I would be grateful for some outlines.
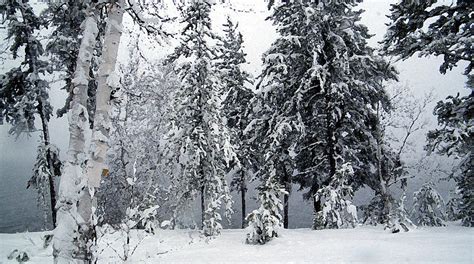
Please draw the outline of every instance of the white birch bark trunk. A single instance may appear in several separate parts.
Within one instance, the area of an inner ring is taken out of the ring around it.
[[[73,85],[73,98],[71,104],[71,109],[68,114],[70,138],[69,141],[68,156],[62,176],[60,180],[59,191],[59,197],[57,205],[57,226],[54,232],[53,252],[56,263],[84,263],[84,247],[86,247],[85,241],[82,241],[81,230],[82,226],[87,226],[89,219],[82,214],[79,207],[82,198],[87,190],[84,188],[87,184],[84,175],[84,164],[86,157],[86,142],[88,130],[87,92],[89,77],[89,70],[98,32],[96,19],[93,13],[83,21],[83,36],[79,50],[76,69],[74,74]]]
[[[120,41],[122,33],[122,22],[124,13],[123,6],[123,1],[119,0],[111,7],[109,12],[104,41],[101,62],[98,73],[98,83],[96,95],[96,107],[90,153],[90,158],[88,162],[87,178],[90,188],[99,188],[101,177],[109,174],[108,166],[106,162],[106,158],[108,147],[108,142],[111,123],[109,114],[110,104],[110,99],[112,87],[116,79],[115,69]]]

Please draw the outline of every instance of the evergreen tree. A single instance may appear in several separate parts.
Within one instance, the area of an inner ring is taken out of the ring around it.
[[[470,96],[462,97],[457,96],[455,97],[449,96],[445,102],[441,101],[437,103],[434,113],[438,118],[438,124],[442,127],[431,131],[427,134],[428,144],[426,147],[429,152],[436,152],[445,155],[454,157],[460,160],[458,167],[459,173],[452,174],[456,183],[460,199],[459,212],[464,226],[474,226],[474,167],[474,161],[472,151],[474,147],[474,97],[472,92]]]
[[[215,66],[216,48],[210,45],[218,38],[211,32],[211,22],[209,16],[211,5],[208,1],[196,1],[190,2],[183,14],[183,21],[184,27],[182,32],[181,43],[169,57],[168,61],[177,63],[176,72],[181,83],[176,93],[174,104],[174,115],[171,119],[172,126],[167,137],[167,159],[172,166],[176,164],[177,168],[171,179],[177,204],[177,212],[200,192],[201,196],[202,226],[205,236],[214,236],[220,233],[221,227],[221,217],[219,211],[223,202],[226,208],[226,216],[230,213],[231,199],[228,186],[225,179],[225,168],[234,157],[234,152],[230,145],[229,136],[223,124],[220,111],[220,101]]]
[[[258,200],[260,204],[260,207],[249,214],[246,219],[249,225],[249,231],[247,234],[246,243],[253,244],[265,244],[275,237],[278,237],[278,231],[282,226],[282,218],[280,211],[284,208],[279,197],[281,194],[285,194],[285,190],[282,188],[276,173],[276,166],[273,165],[271,159],[265,159],[268,160],[268,165],[264,167],[265,171],[271,170],[270,172],[263,175],[267,178],[261,178],[262,183],[257,187],[258,193]]]
[[[244,135],[244,130],[248,124],[249,108],[249,103],[254,93],[244,85],[251,82],[249,74],[241,69],[241,65],[246,63],[245,54],[243,51],[243,38],[238,29],[238,25],[234,25],[229,16],[224,26],[224,31],[225,35],[218,44],[218,48],[220,52],[216,66],[219,75],[220,83],[224,99],[222,103],[222,114],[225,120],[231,139],[231,143],[235,150],[237,161],[232,163],[231,171],[232,177],[231,187],[241,194],[242,229],[245,227],[246,208],[246,196],[249,173],[252,169],[252,156],[250,146],[245,142],[248,140]]]
[[[292,106],[298,112],[297,125],[301,134],[296,148],[297,172],[295,179],[302,188],[308,188],[305,198],[313,198],[315,213],[322,210],[320,201],[314,196],[320,189],[330,185],[337,171],[342,169],[342,164],[350,163],[354,171],[348,182],[355,189],[365,184],[375,189],[379,180],[373,168],[377,168],[376,147],[376,134],[378,122],[376,115],[376,107],[388,107],[388,99],[383,86],[383,82],[397,77],[394,68],[367,45],[367,40],[370,36],[367,28],[359,23],[361,11],[353,11],[358,1],[342,1],[328,2],[322,1],[321,3],[309,2],[301,7],[302,21],[305,28],[304,41],[299,40],[302,46],[309,45],[304,50],[310,51],[310,55],[305,55],[308,65],[299,81]]]
[[[81,34],[81,24],[86,17],[85,10],[86,5],[84,1],[67,0],[69,1],[49,1],[47,9],[43,13],[43,17],[49,21],[49,26],[52,26],[54,29],[49,38],[49,42],[46,46],[46,52],[52,55],[50,59],[53,70],[63,72],[64,74],[64,85],[62,89],[66,90],[68,94],[65,105],[57,111],[58,118],[62,116],[70,109],[70,103],[72,99],[72,80],[75,69],[80,43],[80,39],[76,37]]]
[[[0,125],[7,121],[12,127],[9,132],[17,137],[24,133],[36,132],[35,122],[36,118],[40,118],[42,135],[37,157],[34,167],[33,176],[27,185],[37,187],[42,197],[49,192],[49,199],[53,226],[56,226],[56,193],[54,181],[54,177],[59,175],[60,160],[55,148],[51,143],[48,124],[52,115],[52,107],[49,101],[49,83],[45,79],[45,75],[49,73],[50,69],[47,62],[41,59],[44,53],[43,46],[37,36],[39,31],[44,28],[45,22],[42,18],[36,15],[28,1],[16,1],[12,0],[5,3],[6,16],[4,21],[7,25],[8,31],[7,38],[12,41],[9,49],[14,60],[23,57],[20,65],[11,69],[5,74],[0,76]]]
[[[294,169],[294,160],[293,150],[297,137],[295,122],[298,116],[293,107],[295,100],[293,96],[312,60],[309,47],[306,40],[304,6],[298,1],[275,7],[270,18],[281,36],[275,40],[269,49],[263,56],[263,70],[259,78],[257,95],[252,101],[251,121],[245,131],[249,139],[249,144],[255,148],[254,155],[261,157],[255,159],[260,168],[257,173],[263,189],[265,183],[270,177],[270,173],[275,173],[275,177],[284,188],[283,197],[283,225],[287,229],[289,220],[289,197],[292,184],[292,177]],[[264,201],[260,201],[264,207]]]
[[[417,53],[421,56],[427,56],[431,55],[442,56],[444,60],[440,67],[440,72],[445,73],[455,67],[460,62],[468,62],[467,66],[464,72],[468,79],[467,83],[468,95],[463,97],[448,97],[446,101],[438,103],[434,111],[438,118],[438,123],[443,128],[432,131],[427,135],[429,143],[427,147],[428,151],[436,151],[441,154],[458,156],[461,160],[459,176],[454,177],[461,195],[462,204],[460,208],[464,226],[474,226],[473,185],[473,173],[472,168],[474,163],[472,152],[473,146],[472,123],[473,116],[474,76],[472,72],[474,65],[472,18],[472,13],[474,9],[474,4],[468,0],[458,0],[448,6],[435,0],[431,1],[413,1],[405,0],[392,6],[390,18],[391,22],[384,40],[384,49],[387,54],[400,56],[404,60]],[[457,145],[462,147],[451,148]],[[457,134],[451,135],[456,130]]]
[[[441,196],[436,190],[434,184],[429,182],[422,185],[420,189],[414,193],[414,197],[413,212],[416,224],[424,226],[444,226],[445,224],[444,201]]]
[[[313,228],[316,229],[335,228],[354,227],[357,223],[357,214],[356,207],[352,204],[351,200],[353,196],[353,192],[352,187],[348,185],[348,181],[354,172],[350,164],[341,164],[341,169],[339,169],[333,177],[330,184],[319,189],[315,195],[315,200],[322,203],[322,210],[316,213],[314,219]]]
[[[456,221],[460,219],[459,210],[460,203],[460,199],[457,197],[451,197],[451,198],[446,204],[446,219],[450,221]]]
[[[472,85],[472,69],[474,65],[474,52],[472,48],[473,41],[472,20],[472,13],[474,10],[474,4],[469,0],[457,0],[453,3],[445,4],[438,0],[420,1],[403,0],[398,3],[391,6],[390,22],[385,36],[383,49],[387,54],[399,56],[403,59],[411,57],[418,52],[419,56],[442,56],[444,60],[440,68],[440,73],[445,73],[453,68],[460,62],[464,61],[469,63],[465,71]]]

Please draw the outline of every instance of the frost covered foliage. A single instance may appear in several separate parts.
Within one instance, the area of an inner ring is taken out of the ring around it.
[[[0,125],[5,121],[13,126],[9,132],[17,136],[24,132],[31,132],[36,130],[35,123],[36,114],[40,116],[42,124],[47,126],[49,119],[52,114],[52,108],[49,102],[49,86],[48,82],[44,80],[44,76],[48,71],[48,63],[40,58],[44,52],[43,46],[37,36],[39,29],[43,27],[44,21],[34,13],[28,1],[8,1],[5,5],[5,9],[6,16],[4,21],[7,25],[8,32],[6,37],[12,42],[9,48],[13,59],[17,59],[22,58],[20,65],[12,68],[6,73],[0,76]]]
[[[272,104],[277,108],[269,126],[281,131],[293,130],[299,132],[299,138],[286,138],[284,144],[295,144],[294,151],[290,151],[295,160],[297,172],[293,178],[306,191],[305,198],[310,200],[321,187],[328,186],[337,169],[336,164],[339,157],[353,165],[354,174],[350,182],[355,189],[364,184],[373,185],[378,181],[371,168],[376,167],[375,146],[375,108],[379,103],[384,104],[387,98],[382,85],[383,81],[396,78],[396,72],[392,66],[367,45],[368,29],[359,23],[361,11],[354,11],[357,1],[290,1],[275,7],[272,18],[281,36],[266,54],[265,61],[268,65],[263,74],[270,80],[264,87],[262,92],[264,97],[280,99]],[[314,202],[314,211],[321,211],[320,202]],[[278,92],[279,98],[272,95]],[[291,149],[288,145],[285,150]]]
[[[278,231],[282,226],[282,217],[280,212],[283,208],[283,205],[279,197],[287,192],[282,187],[277,178],[275,169],[273,169],[263,181],[257,189],[258,191],[258,199],[260,207],[249,214],[246,219],[248,223],[246,243],[253,244],[264,244],[268,242],[273,238],[278,236]]]
[[[458,62],[465,61],[469,63],[464,74],[472,76],[471,72],[474,65],[474,52],[472,48],[473,43],[472,18],[472,14],[474,7],[471,0],[458,0],[447,3],[439,0],[421,1],[404,0],[391,6],[390,23],[384,41],[384,50],[391,55],[398,55],[405,59],[411,57],[418,51],[420,56],[427,56],[432,55],[439,56],[443,56],[444,60],[439,70],[443,73],[457,66]]]
[[[440,194],[436,191],[434,184],[429,182],[422,185],[420,189],[414,193],[413,210],[414,217],[416,225],[429,226],[444,226],[445,224],[444,201]]]
[[[314,220],[313,227],[315,229],[325,229],[355,227],[357,220],[357,211],[356,206],[352,204],[351,199],[353,196],[353,192],[352,187],[348,185],[348,181],[354,173],[351,164],[345,163],[337,170],[330,184],[319,189],[315,195],[315,200],[321,202],[322,206],[322,210],[316,213]]]
[[[229,188],[225,180],[226,167],[235,156],[227,130],[223,123],[220,111],[220,91],[217,81],[218,77],[215,67],[215,61],[217,50],[212,45],[218,38],[211,32],[211,22],[209,16],[211,5],[208,1],[192,1],[183,12],[181,43],[168,58],[168,62],[176,63],[175,69],[180,83],[173,101],[172,110],[173,114],[170,119],[169,133],[165,137],[165,159],[168,167],[172,169],[171,176],[172,196],[175,202],[174,210],[176,218],[200,192],[201,200],[202,224],[205,236],[214,236],[220,233],[221,225],[221,217],[219,211],[222,204],[226,207],[226,216],[231,212],[231,200]]]
[[[404,192],[398,200],[391,195],[384,198],[380,195],[376,195],[370,202],[367,206],[362,206],[363,218],[362,223],[366,224],[373,225],[383,224],[385,229],[393,233],[397,233],[402,230],[406,232],[410,230],[411,227],[416,227],[413,223],[410,218],[410,214],[405,206],[406,196]]]
[[[237,160],[231,163],[230,173],[232,176],[231,188],[236,191],[240,192],[242,205],[241,211],[242,215],[242,228],[245,224],[246,210],[246,200],[247,184],[252,167],[252,158],[250,145],[248,143],[248,139],[244,134],[244,130],[249,122],[249,113],[250,109],[249,104],[253,96],[253,92],[244,85],[251,83],[250,74],[242,70],[241,66],[246,63],[246,55],[243,51],[243,38],[238,29],[238,25],[234,24],[230,17],[227,17],[227,22],[223,25],[225,34],[218,43],[219,55],[217,59],[216,67],[219,73],[219,82],[222,95],[223,93],[222,113],[226,126],[229,130],[231,143],[234,148]]]
[[[400,198],[394,202],[393,209],[390,211],[389,220],[384,229],[389,229],[393,233],[397,233],[402,230],[406,232],[410,231],[410,227],[416,227],[410,219],[409,213],[405,205],[406,199],[406,195],[403,191]]]
[[[46,77],[51,71],[49,63],[43,60],[44,49],[39,37],[40,32],[44,27],[46,22],[42,17],[35,14],[32,7],[28,1],[6,1],[4,5],[5,16],[3,22],[6,26],[9,49],[9,54],[14,61],[9,65],[15,65],[4,74],[0,74],[0,124],[7,122],[12,126],[8,133],[18,136],[22,134],[37,131],[36,122],[39,116],[42,135],[41,143],[45,151],[39,154],[31,183],[39,183],[45,175],[49,184],[39,184],[35,186],[43,194],[48,191],[53,225],[56,226],[56,193],[53,174],[58,158],[51,151],[55,148],[51,144],[48,126],[53,109],[50,103],[49,92],[50,87]],[[42,174],[47,166],[51,173]]]
[[[73,85],[72,80],[75,69],[81,38],[77,38],[82,34],[80,25],[84,20],[86,16],[85,11],[86,5],[84,1],[68,0],[66,1],[48,1],[48,7],[42,14],[48,21],[48,25],[53,28],[48,44],[46,46],[46,51],[51,55],[50,59],[53,70],[61,72],[61,77],[64,81],[64,86],[62,87],[68,94],[65,105],[56,111],[59,117],[63,116],[70,109],[70,105],[72,98],[72,91]]]
[[[130,59],[127,65],[121,67],[122,75],[120,88],[113,92],[113,96],[111,116],[112,126],[110,141],[111,145],[109,157],[110,175],[104,178],[98,193],[99,213],[107,224],[118,225],[126,216],[126,211],[132,204],[132,200],[139,201],[133,204],[141,210],[159,204],[162,215],[166,214],[167,190],[169,183],[165,177],[163,168],[159,166],[161,159],[161,145],[160,141],[165,132],[171,99],[177,86],[176,77],[171,66],[164,66],[159,62],[145,62],[138,52],[138,42],[139,36],[133,36],[130,45]],[[133,178],[136,178],[131,189],[129,181]]]
[[[472,17],[474,6],[470,0],[458,0],[448,5],[437,0],[427,1],[413,1],[405,0],[392,6],[389,27],[384,40],[384,49],[387,54],[399,56],[404,59],[411,57],[414,53],[419,52],[420,56],[426,56],[430,55],[443,56],[444,60],[440,68],[440,73],[445,73],[455,67],[460,62],[468,62],[464,73],[468,79],[467,86],[469,90],[468,95],[460,98],[450,96],[443,102],[439,102],[435,109],[435,113],[438,117],[438,122],[441,128],[428,133],[429,151],[436,151],[441,154],[457,156],[461,160],[460,171],[454,178],[460,192],[462,203],[460,209],[464,226],[474,226],[473,213],[474,209],[472,193],[473,187],[473,157],[472,153],[473,145],[472,125],[474,76],[472,72],[474,64]]]
[[[451,197],[447,203],[446,204],[446,219],[450,221],[456,221],[460,219],[459,206],[460,208],[460,201],[459,197]]]
[[[144,198],[136,195],[141,189],[138,184],[139,179],[137,174],[138,170],[137,164],[137,160],[135,160],[132,165],[131,175],[126,180],[125,188],[120,191],[129,195],[130,195],[130,200],[126,208],[124,216],[120,219],[120,223],[114,228],[114,232],[119,232],[121,235],[119,239],[121,239],[121,250],[112,246],[114,245],[109,245],[122,261],[126,262],[129,258],[133,256],[137,248],[146,237],[147,236],[141,238],[137,241],[132,241],[132,230],[140,228],[144,230],[146,234],[154,234],[155,227],[154,224],[159,206],[155,204],[151,205],[142,200]],[[105,228],[99,229],[102,233],[99,232],[99,239],[106,236],[109,231],[109,226],[105,224]]]
[[[450,96],[447,100],[438,102],[434,112],[438,118],[438,124],[440,128],[430,131],[427,136],[428,140],[428,144],[426,148],[429,152],[435,152],[445,155],[454,157],[460,160],[459,166],[453,175],[453,177],[457,185],[458,194],[460,198],[459,212],[464,226],[474,226],[474,160],[472,151],[474,147],[474,91],[470,95],[463,97],[458,96],[454,97]]]
[[[52,212],[54,210],[53,206],[55,206],[50,199],[51,194],[50,193],[54,186],[50,186],[54,184],[53,178],[60,176],[62,164],[59,158],[59,149],[52,145],[46,145],[42,141],[37,148],[37,155],[36,160],[33,167],[33,174],[27,184],[27,188],[32,187],[37,189],[39,198],[39,204],[43,207],[50,207]],[[49,162],[49,161],[51,161],[51,166]]]

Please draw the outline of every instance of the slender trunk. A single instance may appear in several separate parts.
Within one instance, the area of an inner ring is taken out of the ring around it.
[[[48,121],[44,113],[43,108],[43,104],[40,100],[38,107],[39,112],[42,125],[43,137],[43,141],[46,148],[46,157],[50,173],[48,177],[50,199],[51,213],[53,228],[56,228],[56,220],[57,216],[56,209],[56,193],[54,179],[54,167],[50,149],[50,138],[49,134]]]
[[[112,80],[109,78],[114,74],[117,58],[118,50],[122,33],[122,23],[124,11],[121,5],[123,5],[122,0],[112,6],[109,12],[102,53],[101,62],[98,73],[98,81],[96,97],[96,106],[92,136],[90,159],[88,163],[87,173],[87,177],[89,188],[99,188],[101,176],[107,176],[109,172],[108,166],[106,163],[106,156],[108,148],[108,143],[110,128],[110,118],[109,114],[111,89]]]
[[[246,214],[246,193],[247,189],[246,184],[245,174],[244,170],[241,169],[241,186],[240,184],[241,190],[240,189],[241,195],[241,204],[242,212],[241,227],[243,230],[246,226],[246,220],[245,222]]]
[[[288,229],[289,217],[289,197],[291,190],[291,179],[288,174],[286,168],[287,167],[283,165],[284,180],[283,178],[286,194],[284,194],[284,208],[283,212],[284,216],[284,220],[283,225],[285,229]]]
[[[384,177],[382,170],[382,132],[380,128],[380,123],[378,123],[376,129],[377,139],[376,137],[377,148],[376,152],[377,160],[377,171],[380,183],[380,194],[382,199],[383,205],[383,212],[382,210],[383,217],[382,224],[389,225],[391,221],[390,216],[391,218],[391,211],[392,211],[390,198],[388,192],[387,187],[387,183]],[[380,114],[379,103],[377,106],[377,115],[379,121],[380,119]]]
[[[68,114],[70,138],[69,139],[68,156],[60,182],[59,189],[59,194],[57,204],[57,227],[54,232],[53,254],[55,259],[55,263],[84,263],[88,262],[87,255],[88,249],[87,244],[88,242],[84,236],[87,231],[89,219],[85,217],[80,207],[83,201],[82,198],[87,192],[83,168],[85,161],[85,157],[86,135],[88,131],[87,97],[88,75],[96,37],[98,33],[96,15],[92,11],[82,24],[83,30],[83,36],[79,50],[76,69],[74,74],[73,85],[74,83],[73,96],[71,104],[71,109]]]
[[[201,188],[201,229],[205,230],[204,229],[205,215],[205,188],[203,185]]]
[[[315,196],[314,198],[313,196],[313,207],[314,213],[320,212],[322,209],[321,201],[320,200],[316,200]]]
[[[284,197],[284,222],[283,224],[285,229],[288,229],[289,217],[289,194],[285,194]]]

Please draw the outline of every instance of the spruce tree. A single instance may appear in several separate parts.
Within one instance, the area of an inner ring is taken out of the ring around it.
[[[357,224],[357,215],[356,206],[352,204],[351,200],[353,196],[353,192],[352,187],[347,184],[354,172],[350,164],[346,163],[341,165],[341,169],[337,170],[330,184],[319,189],[315,195],[315,200],[322,203],[322,210],[318,212],[315,212],[313,227],[315,229],[336,228],[353,227]]]
[[[266,172],[260,179],[263,182],[257,187],[258,195],[258,200],[260,204],[259,208],[250,213],[247,217],[246,220],[249,226],[246,239],[246,243],[251,244],[265,244],[273,238],[278,237],[279,229],[282,228],[282,217],[280,211],[284,208],[279,196],[286,194],[285,190],[281,187],[280,181],[277,176],[276,170],[276,166],[272,163],[272,159],[265,159],[268,161],[266,167],[260,168]]]
[[[304,74],[294,95],[295,100],[294,107],[298,113],[297,125],[301,133],[296,149],[297,173],[295,179],[306,192],[305,197],[314,199],[314,212],[322,211],[321,204],[314,196],[320,189],[330,185],[335,178],[336,172],[342,169],[342,164],[350,163],[354,171],[348,182],[354,190],[363,185],[367,185],[375,188],[379,180],[373,169],[377,167],[376,148],[376,129],[378,122],[375,109],[380,105],[386,108],[388,100],[382,82],[397,78],[395,69],[366,44],[370,36],[366,27],[359,22],[362,11],[354,11],[357,1],[328,2],[322,1],[321,3],[309,2],[304,9],[305,42],[310,46],[305,49],[311,51],[308,59],[310,63]]]
[[[218,44],[219,54],[216,66],[219,76],[221,88],[221,93],[223,94],[222,113],[231,138],[231,143],[235,150],[237,161],[232,163],[230,170],[232,176],[231,188],[241,193],[241,200],[242,228],[245,228],[246,206],[246,195],[249,178],[249,173],[252,169],[252,160],[251,149],[243,132],[249,122],[249,105],[250,101],[253,96],[253,92],[244,85],[251,82],[250,75],[241,69],[242,64],[246,63],[245,54],[243,50],[243,38],[238,29],[238,24],[234,24],[228,16],[224,26],[224,35]]]
[[[414,193],[413,212],[416,224],[424,226],[444,226],[445,224],[444,201],[441,196],[436,190],[434,184],[429,182],[422,185],[420,189]]]
[[[443,56],[443,61],[439,70],[443,74],[455,67],[460,62],[468,62],[464,72],[467,78],[468,95],[461,97],[449,97],[444,101],[440,101],[437,105],[434,112],[438,117],[438,123],[441,128],[431,131],[428,135],[428,150],[449,156],[454,155],[461,159],[458,175],[454,177],[461,196],[461,204],[460,208],[464,226],[474,226],[473,181],[473,172],[472,168],[474,163],[472,153],[474,137],[472,133],[473,119],[474,75],[472,71],[474,64],[472,17],[474,6],[471,0],[458,0],[448,5],[440,3],[436,0],[428,1],[414,1],[404,0],[399,3],[392,5],[389,26],[383,42],[385,52],[390,55],[396,55],[403,59],[411,57],[416,53],[420,56]]]
[[[43,12],[42,16],[49,21],[49,26],[52,26],[54,29],[49,38],[49,42],[46,46],[46,52],[52,55],[50,59],[53,70],[63,72],[64,80],[64,86],[62,87],[68,94],[65,105],[57,111],[58,118],[62,116],[70,109],[70,104],[73,95],[72,90],[73,85],[72,80],[75,69],[80,43],[80,39],[78,37],[81,33],[81,24],[84,20],[86,16],[85,12],[86,4],[82,1],[69,0],[67,1],[49,1],[47,9]]]
[[[221,223],[220,209],[224,202],[226,209],[226,216],[230,211],[231,199],[228,186],[225,177],[225,168],[234,157],[234,153],[229,141],[227,130],[223,125],[220,109],[219,87],[217,83],[218,76],[215,68],[216,48],[212,46],[212,42],[218,40],[211,30],[211,21],[209,15],[211,8],[209,1],[196,1],[190,2],[183,13],[183,30],[180,44],[169,57],[167,61],[177,63],[176,70],[180,84],[174,100],[174,115],[171,119],[172,126],[167,137],[168,145],[167,151],[169,164],[178,166],[171,179],[177,204],[176,210],[180,210],[199,193],[201,197],[202,225],[205,236],[214,236],[220,233]]]
[[[268,51],[263,56],[263,69],[257,84],[257,94],[252,101],[251,121],[246,129],[251,146],[255,148],[254,154],[261,157],[255,159],[260,168],[256,175],[260,178],[261,189],[266,189],[265,184],[272,178],[276,177],[279,183],[272,191],[276,195],[281,195],[283,199],[283,225],[287,229],[289,221],[289,197],[292,184],[292,179],[294,168],[293,150],[297,137],[295,122],[298,118],[294,109],[295,99],[294,94],[312,60],[304,26],[306,22],[304,6],[298,1],[275,7],[270,18],[280,35],[272,44]],[[260,201],[261,205],[265,206],[266,202]],[[285,192],[280,192],[280,188],[284,188]]]

